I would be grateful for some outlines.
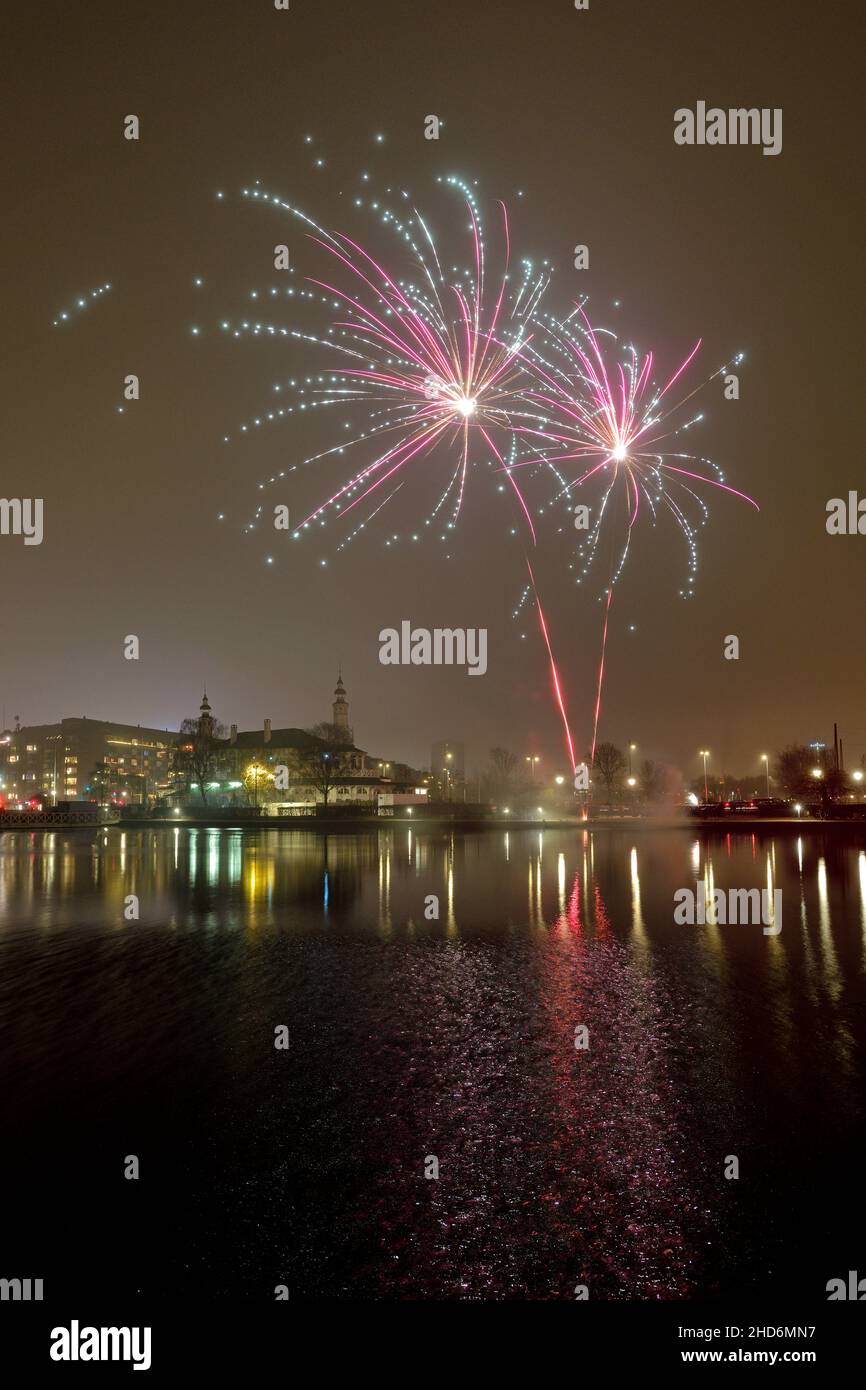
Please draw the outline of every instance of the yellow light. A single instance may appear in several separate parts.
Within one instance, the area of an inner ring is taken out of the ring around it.
[[[811,774],[813,778],[819,779],[823,777],[823,771],[819,768],[812,769]]]

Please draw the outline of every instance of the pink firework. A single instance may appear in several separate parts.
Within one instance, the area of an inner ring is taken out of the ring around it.
[[[661,387],[652,382],[653,352],[642,357],[633,346],[625,350],[624,359],[609,363],[599,338],[616,339],[610,331],[595,328],[581,305],[564,322],[547,316],[540,321],[546,345],[544,354],[531,348],[533,370],[542,383],[527,390],[527,400],[543,420],[514,426],[530,447],[531,457],[513,465],[520,468],[541,462],[552,468],[561,484],[561,495],[569,495],[595,481],[597,488],[593,520],[580,551],[585,576],[595,559],[601,537],[610,531],[618,515],[621,538],[606,578],[603,633],[594,710],[591,761],[595,757],[612,589],[624,569],[632,533],[644,510],[655,523],[661,510],[668,511],[687,541],[689,575],[682,597],[691,597],[697,563],[696,528],[707,520],[708,508],[696,488],[704,485],[719,489],[757,508],[756,501],[724,482],[721,470],[706,457],[685,451],[681,438],[704,417],[700,412],[684,419],[683,408],[704,387],[742,360],[741,353],[683,395],[673,389],[684,377],[702,345],[698,342]],[[578,464],[578,475],[570,479],[563,475],[563,465]]]
[[[377,217],[400,240],[412,263],[413,279],[399,278],[352,237],[323,229],[289,203],[254,189],[250,195],[289,212],[310,227],[311,240],[331,258],[336,275],[307,278],[319,293],[306,296],[331,311],[327,333],[311,334],[273,324],[241,324],[241,331],[299,338],[322,348],[330,369],[310,388],[301,386],[294,409],[320,407],[363,412],[358,429],[332,448],[302,461],[313,464],[336,452],[374,453],[300,523],[299,532],[335,513],[346,514],[366,502],[377,510],[402,485],[411,470],[446,465],[446,481],[429,520],[451,505],[446,529],[452,529],[460,514],[474,447],[505,468],[504,453],[513,409],[527,383],[524,350],[529,339],[527,328],[550,279],[545,267],[536,273],[527,261],[512,284],[507,210],[500,202],[502,234],[501,268],[494,280],[487,274],[485,237],[479,206],[469,185],[454,177],[444,181],[464,197],[471,243],[471,265],[447,280],[429,223],[411,206],[401,216],[373,201]],[[533,522],[520,489],[506,467],[513,491],[531,531]]]

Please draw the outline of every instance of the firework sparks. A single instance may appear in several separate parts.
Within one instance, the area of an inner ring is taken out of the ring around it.
[[[531,456],[514,464],[519,469],[542,461],[555,472],[564,497],[596,479],[600,494],[593,523],[579,552],[584,578],[596,557],[602,536],[611,529],[616,514],[622,534],[606,577],[603,630],[596,691],[590,761],[595,760],[612,591],[625,566],[632,534],[644,506],[655,524],[661,509],[667,509],[687,541],[689,578],[680,596],[691,597],[697,565],[697,529],[708,519],[708,508],[694,485],[715,487],[759,509],[755,500],[725,483],[721,470],[706,457],[684,451],[681,437],[703,418],[702,412],[683,419],[683,409],[703,388],[742,361],[741,353],[683,396],[669,395],[695,359],[701,346],[700,339],[661,387],[652,382],[653,352],[642,357],[633,346],[626,348],[622,359],[610,363],[601,344],[602,335],[616,342],[614,333],[594,327],[582,304],[563,322],[547,315],[542,321],[547,347],[544,354],[533,348],[533,366],[542,384],[528,389],[526,398],[544,417],[542,423],[515,423],[515,432],[531,444]],[[569,481],[562,474],[563,465],[578,464],[578,476]]]
[[[697,532],[709,513],[700,489],[706,485],[758,505],[725,482],[720,470],[706,457],[687,452],[683,436],[704,417],[683,410],[702,386],[683,392],[682,384],[701,346],[698,342],[662,386],[653,381],[654,354],[620,349],[613,332],[593,326],[582,303],[561,321],[541,308],[550,280],[549,266],[524,260],[512,282],[510,234],[506,206],[500,202],[495,257],[488,248],[480,207],[472,186],[455,176],[440,181],[460,196],[467,219],[469,264],[444,270],[446,256],[431,227],[403,190],[394,209],[373,196],[353,200],[397,240],[407,276],[393,270],[391,256],[375,256],[351,235],[327,229],[293,204],[256,186],[243,195],[299,221],[329,269],[285,290],[294,305],[312,309],[322,327],[247,320],[221,326],[236,337],[250,335],[297,341],[323,359],[317,374],[289,381],[290,402],[253,419],[253,428],[313,409],[342,413],[345,435],[259,485],[263,489],[299,468],[354,453],[359,463],[296,527],[295,536],[361,509],[336,549],[356,539],[410,480],[437,479],[437,497],[423,523],[446,542],[459,520],[472,468],[490,465],[505,476],[532,547],[536,544],[536,524],[521,483],[519,469],[549,470],[555,481],[554,501],[571,508],[577,489],[598,489],[593,520],[578,548],[579,584],[590,571],[604,536],[610,539],[610,566],[605,587],[604,621],[592,726],[591,762],[596,751],[612,593],[624,568],[633,531],[644,513],[654,522],[668,512],[687,542],[688,578],[682,595],[691,596],[697,564]],[[573,768],[576,760],[563,684],[528,552],[527,570],[548,660],[552,689]],[[708,377],[713,380],[742,360],[741,354]],[[261,504],[248,528],[253,530],[264,508]],[[602,339],[616,346],[617,359]]]
[[[110,292],[112,287],[109,282],[77,296],[74,302],[61,309],[53,320],[53,326],[57,327],[72,320],[98,302],[102,297]]]
[[[299,294],[327,309],[331,320],[326,332],[315,334],[279,325],[245,322],[227,331],[295,337],[321,349],[333,369],[298,388],[295,406],[277,412],[278,417],[306,407],[363,408],[364,424],[337,445],[302,462],[319,462],[330,455],[372,446],[374,455],[300,522],[300,531],[336,512],[346,514],[370,498],[378,505],[382,489],[408,466],[446,460],[446,483],[427,520],[431,523],[451,504],[446,530],[452,529],[461,512],[473,448],[478,447],[504,468],[531,533],[534,527],[526,500],[504,461],[513,411],[527,382],[523,351],[529,339],[528,329],[550,277],[525,261],[514,285],[510,276],[510,238],[506,206],[500,202],[502,237],[501,269],[495,277],[488,272],[486,242],[480,207],[470,185],[453,176],[443,181],[462,196],[469,219],[471,265],[446,277],[439,249],[428,222],[413,206],[400,216],[373,200],[371,206],[382,223],[396,236],[411,259],[413,279],[400,279],[348,234],[327,231],[290,203],[254,188],[248,195],[288,212],[305,223],[312,241],[332,258],[334,276],[308,278],[315,290]]]
[[[624,568],[632,533],[644,504],[654,522],[665,507],[686,539],[688,550],[688,588],[680,593],[688,598],[697,566],[696,528],[707,520],[709,510],[693,484],[718,488],[757,508],[755,500],[725,483],[721,469],[708,458],[685,451],[679,444],[682,436],[704,418],[701,412],[682,419],[682,409],[704,387],[742,361],[741,353],[674,402],[667,395],[693,362],[701,346],[699,340],[662,387],[652,383],[653,352],[642,357],[633,346],[625,349],[623,362],[609,363],[599,339],[604,336],[617,341],[611,331],[595,328],[581,305],[565,322],[546,317],[543,326],[556,354],[534,353],[534,367],[543,384],[527,391],[527,398],[545,418],[542,424],[515,424],[515,430],[533,444],[532,456],[514,465],[521,468],[538,461],[557,466],[564,496],[596,479],[601,495],[582,552],[584,577],[588,572],[619,499],[623,536],[607,584],[615,584]],[[562,477],[561,464],[581,464],[578,476],[568,481]]]

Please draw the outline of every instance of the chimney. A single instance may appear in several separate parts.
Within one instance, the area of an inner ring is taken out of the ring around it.
[[[238,727],[236,723],[230,725],[230,744],[234,745],[236,743],[238,731]]]
[[[271,739],[271,718],[265,718],[264,723],[264,742],[269,743]]]

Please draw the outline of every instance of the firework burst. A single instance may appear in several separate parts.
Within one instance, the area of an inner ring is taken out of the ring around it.
[[[721,469],[705,456],[686,451],[682,437],[704,418],[701,411],[684,417],[685,406],[705,387],[742,361],[741,353],[683,394],[674,390],[700,352],[700,339],[661,386],[653,381],[654,353],[643,355],[629,345],[615,362],[600,340],[618,341],[611,331],[594,327],[582,305],[578,305],[565,321],[546,315],[540,320],[546,349],[531,348],[533,367],[541,383],[525,392],[527,400],[543,418],[541,422],[515,423],[515,432],[530,444],[530,456],[512,465],[518,469],[540,462],[552,469],[560,485],[560,496],[572,499],[577,489],[596,483],[594,518],[578,551],[582,581],[595,561],[603,535],[611,536],[610,565],[604,592],[604,618],[593,725],[591,761],[595,755],[611,601],[614,587],[625,566],[632,535],[643,510],[655,525],[661,511],[668,512],[687,541],[688,577],[680,596],[691,597],[697,565],[697,531],[708,519],[708,506],[696,489],[702,485],[717,488],[757,508],[755,500],[725,483]],[[578,475],[569,479],[562,469],[575,465]],[[613,540],[618,518],[620,541]]]
[[[472,254],[468,268],[446,275],[430,224],[416,208],[407,206],[402,216],[373,199],[368,207],[399,240],[412,265],[411,278],[398,277],[348,234],[325,230],[294,205],[256,188],[245,194],[285,211],[305,224],[312,242],[330,257],[330,277],[308,277],[312,289],[297,295],[329,311],[328,331],[316,334],[274,323],[223,323],[227,331],[297,338],[322,350],[325,371],[297,386],[295,404],[276,413],[280,416],[315,407],[362,413],[363,421],[346,440],[302,461],[301,466],[351,451],[374,454],[298,524],[298,533],[336,513],[344,515],[367,502],[366,522],[401,487],[411,471],[445,462],[446,481],[427,520],[430,525],[446,515],[445,531],[452,529],[460,515],[474,449],[485,456],[476,462],[496,462],[505,469],[530,531],[534,533],[529,508],[505,461],[513,412],[528,381],[524,351],[530,337],[528,329],[549,281],[549,271],[524,261],[514,283],[510,274],[510,238],[506,206],[500,202],[501,242],[498,272],[491,275],[480,207],[471,186],[454,176],[443,181],[463,197]]]
[[[527,399],[544,418],[541,423],[515,424],[515,430],[532,445],[531,456],[514,465],[521,468],[538,461],[554,467],[563,497],[596,480],[598,500],[582,551],[584,577],[596,557],[600,540],[617,512],[622,522],[622,537],[606,585],[615,584],[625,566],[631,535],[644,506],[654,524],[662,510],[667,510],[687,541],[689,576],[682,597],[689,597],[697,565],[697,530],[708,518],[708,506],[695,488],[701,484],[720,489],[758,508],[755,500],[725,483],[722,470],[707,457],[686,451],[681,438],[704,418],[701,411],[683,419],[683,409],[701,390],[743,360],[740,353],[682,396],[668,396],[699,353],[700,339],[661,387],[652,382],[653,352],[641,356],[633,346],[625,347],[621,360],[610,362],[599,339],[617,340],[611,331],[594,327],[581,304],[565,322],[546,317],[543,327],[558,357],[533,352],[533,366],[542,384],[527,391]],[[578,464],[577,477],[565,478],[562,465]]]

